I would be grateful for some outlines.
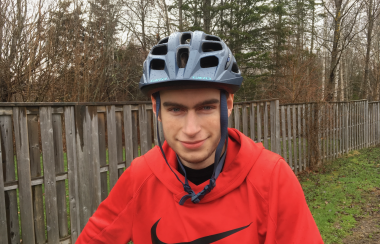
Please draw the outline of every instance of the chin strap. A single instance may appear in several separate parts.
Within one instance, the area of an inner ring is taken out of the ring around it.
[[[223,91],[221,91],[220,100],[220,111],[221,133],[221,138],[215,152],[214,169],[213,174],[208,185],[205,186],[203,190],[196,194],[192,189],[188,183],[186,171],[181,161],[177,154],[177,159],[180,166],[185,174],[185,182],[181,181],[178,176],[173,170],[167,160],[161,144],[159,133],[159,126],[157,121],[157,136],[159,147],[167,165],[181,183],[188,194],[182,197],[179,203],[180,205],[184,204],[186,200],[190,198],[193,203],[199,203],[202,198],[207,194],[215,187],[217,178],[221,172],[225,161],[228,142],[227,136],[228,118],[227,102],[226,93]],[[160,109],[160,96],[158,92],[153,94],[156,100],[156,118],[158,122],[158,116]],[[222,156],[221,155],[223,148],[224,144],[226,144],[226,149]]]

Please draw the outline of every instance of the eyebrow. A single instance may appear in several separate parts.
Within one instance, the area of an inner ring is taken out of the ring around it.
[[[194,106],[194,107],[198,107],[204,105],[215,104],[220,103],[220,100],[218,99],[211,99],[207,100],[200,102],[195,105]],[[177,107],[188,108],[188,107],[182,104],[174,102],[164,102],[163,105],[165,107]]]

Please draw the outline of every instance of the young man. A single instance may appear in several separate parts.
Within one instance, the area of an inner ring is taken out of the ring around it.
[[[233,108],[233,93],[241,86],[242,78],[235,60],[226,44],[216,37],[198,31],[194,32],[175,33],[159,42],[152,50],[144,64],[144,73],[140,83],[141,90],[146,94],[151,96],[154,113],[162,123],[166,141],[135,160],[120,178],[108,197],[99,207],[82,232],[77,243],[112,243],[157,244],[172,243],[205,244],[214,243],[218,244],[245,243],[254,244],[323,243],[316,225],[306,203],[301,186],[287,163],[278,155],[263,148],[261,143],[257,144],[236,129],[227,129],[227,120]]]

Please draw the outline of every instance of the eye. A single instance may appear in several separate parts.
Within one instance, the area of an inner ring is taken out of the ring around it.
[[[203,109],[206,110],[211,110],[213,108],[210,106],[204,106]]]
[[[174,107],[167,109],[171,112],[176,112],[174,113],[181,112],[181,108],[177,107]]]

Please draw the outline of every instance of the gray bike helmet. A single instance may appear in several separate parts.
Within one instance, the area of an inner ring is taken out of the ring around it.
[[[143,75],[138,86],[144,94],[150,95],[160,90],[172,87],[181,88],[214,87],[222,89],[232,94],[236,92],[241,85],[243,79],[235,59],[227,45],[218,36],[208,35],[201,31],[193,32],[177,32],[159,41],[157,45],[153,47],[143,65]]]
[[[217,179],[222,170],[226,156],[226,151],[222,155],[223,146],[228,144],[228,137],[227,128],[228,122],[227,95],[224,91],[233,94],[240,86],[243,79],[236,63],[236,61],[226,44],[218,37],[206,34],[200,31],[193,32],[177,32],[159,41],[158,45],[153,47],[143,65],[144,71],[139,86],[143,93],[147,95],[153,95],[156,100],[156,117],[157,121],[161,104],[159,91],[166,89],[209,88],[211,87],[221,89],[220,110],[221,138],[215,152],[214,169],[213,174],[208,185],[205,186],[203,190],[197,193],[193,191],[188,183],[186,171],[177,154],[178,163],[185,175],[185,180],[183,183],[178,176],[173,170],[167,160],[161,144],[157,122],[157,136],[159,147],[167,165],[181,183],[184,189],[188,194],[182,197],[179,203],[182,206],[188,198],[194,203],[199,203],[203,197],[207,194],[215,187]]]

